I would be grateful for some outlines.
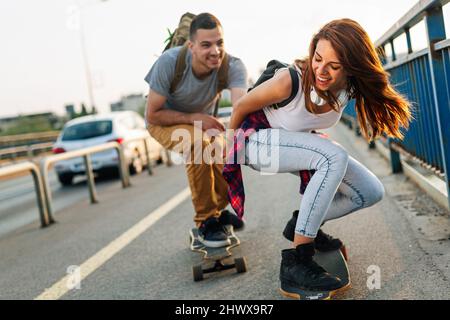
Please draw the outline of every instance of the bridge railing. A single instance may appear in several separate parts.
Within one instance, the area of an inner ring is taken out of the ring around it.
[[[23,146],[27,146],[40,143],[44,143],[55,142],[59,134],[59,131],[50,131],[48,132],[40,132],[23,134],[3,136],[0,136],[0,150],[6,148],[16,147]]]
[[[399,91],[413,103],[413,112],[414,118],[408,131],[406,131],[404,140],[389,139],[383,142],[391,149],[391,160],[393,171],[398,172],[402,170],[399,152],[407,154],[416,158],[425,166],[446,179],[447,195],[450,194],[450,71],[450,39],[446,39],[446,35],[443,8],[450,0],[421,0],[416,5],[376,42],[376,46],[384,63],[384,68],[391,74],[391,81]],[[414,52],[413,45],[415,40],[411,36],[410,29],[423,21],[426,30],[427,48]],[[356,124],[356,115],[353,101],[345,110],[344,121]],[[406,41],[407,54],[399,55],[396,46],[402,38]],[[390,59],[386,59],[389,53]]]
[[[51,219],[48,213],[45,198],[43,179],[40,171],[38,166],[34,163],[28,161],[23,163],[12,165],[6,167],[0,168],[0,179],[14,179],[20,177],[24,174],[31,174],[33,178],[36,193],[36,197],[39,210],[39,214],[41,225],[41,227],[46,227],[51,223]]]

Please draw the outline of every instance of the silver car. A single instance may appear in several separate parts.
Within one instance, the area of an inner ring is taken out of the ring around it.
[[[130,141],[136,138],[150,137],[149,149],[150,157],[150,161],[162,162],[164,155],[164,149],[156,140],[151,137],[146,129],[144,120],[138,113],[131,111],[122,111],[101,115],[93,115],[77,118],[66,123],[53,147],[53,153],[57,154],[63,152],[75,150],[105,143],[115,141],[123,145],[124,154],[131,174],[140,173],[148,163],[148,161],[143,141]],[[57,162],[55,166],[59,181],[64,185],[70,185],[75,175],[85,174],[85,168],[83,158],[74,158]],[[119,162],[118,156],[116,150],[112,150],[96,153],[91,155],[91,161],[94,172],[103,173],[118,172]]]

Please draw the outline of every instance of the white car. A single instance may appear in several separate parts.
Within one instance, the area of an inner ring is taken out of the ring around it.
[[[131,174],[139,173],[148,162],[143,141],[129,141],[140,137],[150,137],[149,150],[151,162],[156,161],[161,163],[164,156],[164,149],[155,139],[150,136],[145,126],[145,121],[138,113],[131,111],[121,111],[119,112],[114,112],[103,115],[90,115],[74,119],[66,123],[57,139],[53,147],[53,153],[57,154],[115,141],[123,145],[124,153]],[[81,157],[56,162],[54,166],[58,176],[59,181],[64,185],[70,185],[75,175],[85,174],[84,159]],[[113,171],[118,173],[119,161],[117,151],[113,149],[90,155],[93,170],[100,173]]]

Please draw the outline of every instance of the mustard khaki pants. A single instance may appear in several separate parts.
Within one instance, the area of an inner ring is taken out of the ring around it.
[[[205,136],[200,128],[185,124],[180,125],[166,126],[149,125],[148,130],[151,136],[159,142],[166,149],[180,153],[186,161],[186,171],[192,196],[192,200],[195,212],[194,220],[198,226],[203,221],[210,217],[219,217],[221,212],[228,204],[227,190],[228,186],[222,174],[223,168],[223,161],[215,161],[206,155],[211,154],[216,157],[222,157],[222,153],[218,154],[210,150],[219,148],[223,148],[224,142],[223,135],[212,138]]]

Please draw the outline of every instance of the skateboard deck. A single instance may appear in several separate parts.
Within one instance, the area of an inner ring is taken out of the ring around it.
[[[241,273],[246,272],[247,269],[245,257],[240,257],[234,258],[234,263],[228,263],[227,260],[231,260],[232,253],[231,249],[232,249],[240,245],[240,240],[235,234],[232,227],[227,227],[229,233],[230,245],[218,248],[207,247],[198,240],[198,228],[192,228],[190,231],[190,247],[191,251],[202,254],[202,263],[193,266],[193,273],[194,281],[200,281],[204,279],[204,274],[207,274],[236,268],[237,273]]]
[[[351,282],[346,257],[346,252],[344,248],[343,250],[336,250],[328,252],[321,252],[317,251],[313,259],[329,273],[334,276],[340,278],[344,285],[342,288],[332,291],[315,291],[303,290],[296,288],[285,288],[281,287],[280,291],[284,296],[300,300],[330,300],[333,296],[350,288]]]

